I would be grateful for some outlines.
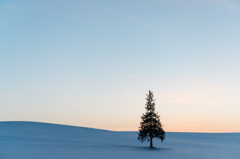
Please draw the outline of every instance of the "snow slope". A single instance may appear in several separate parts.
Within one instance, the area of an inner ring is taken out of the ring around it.
[[[166,132],[166,140],[162,143],[158,140],[153,140],[153,144],[158,148],[152,149],[148,148],[149,144],[148,142],[141,144],[137,139],[137,132],[118,132],[80,127],[34,122],[0,122],[0,159],[99,159],[131,159],[135,158],[168,159],[240,159],[240,133],[178,133]]]

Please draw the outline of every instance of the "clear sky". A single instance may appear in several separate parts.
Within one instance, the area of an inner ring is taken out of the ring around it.
[[[26,0],[0,0],[0,121],[38,121],[115,130],[137,131],[141,116],[145,111],[145,97],[148,90],[152,90],[156,99],[156,110],[161,116],[161,121],[164,126],[165,131],[204,132],[240,132],[240,7],[240,0],[83,0],[42,0],[38,1]]]

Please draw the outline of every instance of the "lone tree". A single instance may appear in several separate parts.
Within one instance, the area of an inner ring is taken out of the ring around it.
[[[162,127],[160,120],[160,116],[155,111],[155,102],[154,96],[152,91],[149,91],[149,94],[147,94],[147,98],[146,99],[147,101],[145,105],[146,105],[146,113],[142,115],[139,129],[138,138],[139,141],[144,142],[146,139],[148,143],[150,140],[150,147],[153,148],[153,146],[152,139],[155,138],[160,139],[162,143],[165,138],[165,132]]]

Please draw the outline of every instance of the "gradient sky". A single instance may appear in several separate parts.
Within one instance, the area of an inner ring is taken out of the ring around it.
[[[0,0],[0,121],[34,121],[64,124],[114,130],[137,131],[141,116],[145,111],[145,97],[148,90],[152,90],[156,99],[156,109],[161,116],[161,121],[164,126],[165,131],[192,132],[240,132],[240,10],[240,0],[100,0],[43,0],[39,1],[25,0]]]

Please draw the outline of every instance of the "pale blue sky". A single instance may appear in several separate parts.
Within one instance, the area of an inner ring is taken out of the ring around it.
[[[140,122],[140,117],[145,111],[145,94],[151,89],[156,96],[156,108],[167,131],[235,132],[240,130],[240,66],[239,62],[240,58],[240,2],[236,0],[127,0],[118,1],[106,0],[43,0],[39,1],[23,0],[0,0],[0,121],[20,120],[48,122],[83,126],[114,130],[137,130]]]

